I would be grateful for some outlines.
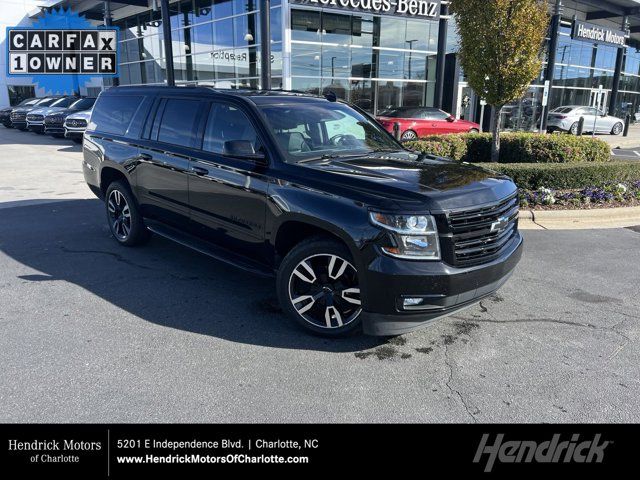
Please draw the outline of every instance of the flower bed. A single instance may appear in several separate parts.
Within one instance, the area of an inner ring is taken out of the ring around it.
[[[640,181],[626,183],[615,183],[602,186],[594,186],[577,189],[551,189],[542,187],[535,190],[519,189],[520,207],[525,208],[545,210],[556,209],[583,209],[640,206]]]

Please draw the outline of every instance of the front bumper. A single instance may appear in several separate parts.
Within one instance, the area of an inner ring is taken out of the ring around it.
[[[45,134],[64,134],[65,132],[65,128],[61,125],[47,125],[45,124],[44,130]]]
[[[44,131],[44,123],[42,122],[33,122],[27,121],[27,127],[30,131],[39,133]]]
[[[419,262],[380,256],[371,263],[366,274],[367,298],[362,314],[363,329],[365,334],[374,335],[398,335],[421,328],[435,319],[452,314],[474,304],[498,290],[508,279],[522,256],[522,238],[519,231],[505,248],[499,258],[488,263],[466,268],[456,268],[441,262]],[[420,310],[402,310],[402,297],[427,297],[428,309]]]
[[[79,130],[75,130],[64,127],[64,134],[65,138],[82,138],[84,134],[85,129]]]

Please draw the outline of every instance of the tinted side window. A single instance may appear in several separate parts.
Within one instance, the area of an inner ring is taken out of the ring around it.
[[[207,122],[204,138],[203,146],[203,150],[215,153],[226,153],[225,148],[225,142],[240,141],[250,141],[255,153],[259,147],[256,133],[250,121],[242,111],[235,107],[230,105],[213,103],[211,108]]]
[[[92,113],[91,122],[95,124],[96,131],[118,135],[124,135],[128,128],[134,115],[143,99],[143,96],[119,96],[109,95],[100,97]]]
[[[159,130],[158,139],[159,141],[176,145],[188,147],[191,146],[195,133],[198,110],[201,103],[200,100],[168,99],[163,112]]]

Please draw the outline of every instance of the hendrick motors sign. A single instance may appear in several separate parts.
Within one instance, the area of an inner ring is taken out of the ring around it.
[[[290,3],[309,6],[331,8],[373,14],[383,14],[401,16],[416,17],[434,19],[438,18],[440,14],[440,1],[416,0],[290,0]]]
[[[581,21],[575,20],[573,24],[572,33],[572,38],[588,41],[601,44],[608,44],[620,47],[626,46],[627,33],[621,30],[616,30],[601,26]]]

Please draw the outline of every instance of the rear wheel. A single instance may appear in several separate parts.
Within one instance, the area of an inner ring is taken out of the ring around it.
[[[569,130],[569,133],[573,135],[578,135],[578,122],[574,122],[571,126]]]
[[[401,134],[401,140],[406,141],[412,140],[416,140],[418,137],[416,132],[412,130],[408,130]]]
[[[286,314],[309,332],[331,337],[343,336],[356,330],[361,324],[361,310],[360,290],[357,270],[346,246],[333,240],[318,237],[303,242],[292,249],[284,259],[278,271],[277,284],[277,292],[280,304]]]
[[[147,241],[149,237],[149,232],[144,224],[136,202],[128,186],[123,181],[115,181],[108,186],[105,198],[105,205],[108,224],[112,234],[119,243],[126,246],[132,246],[139,245]]]
[[[621,122],[617,122],[613,127],[611,131],[611,135],[618,135],[622,132],[624,127],[622,123]]]
[[[479,130],[475,128],[473,128],[469,130],[469,133],[476,134],[474,133],[479,133]]]

